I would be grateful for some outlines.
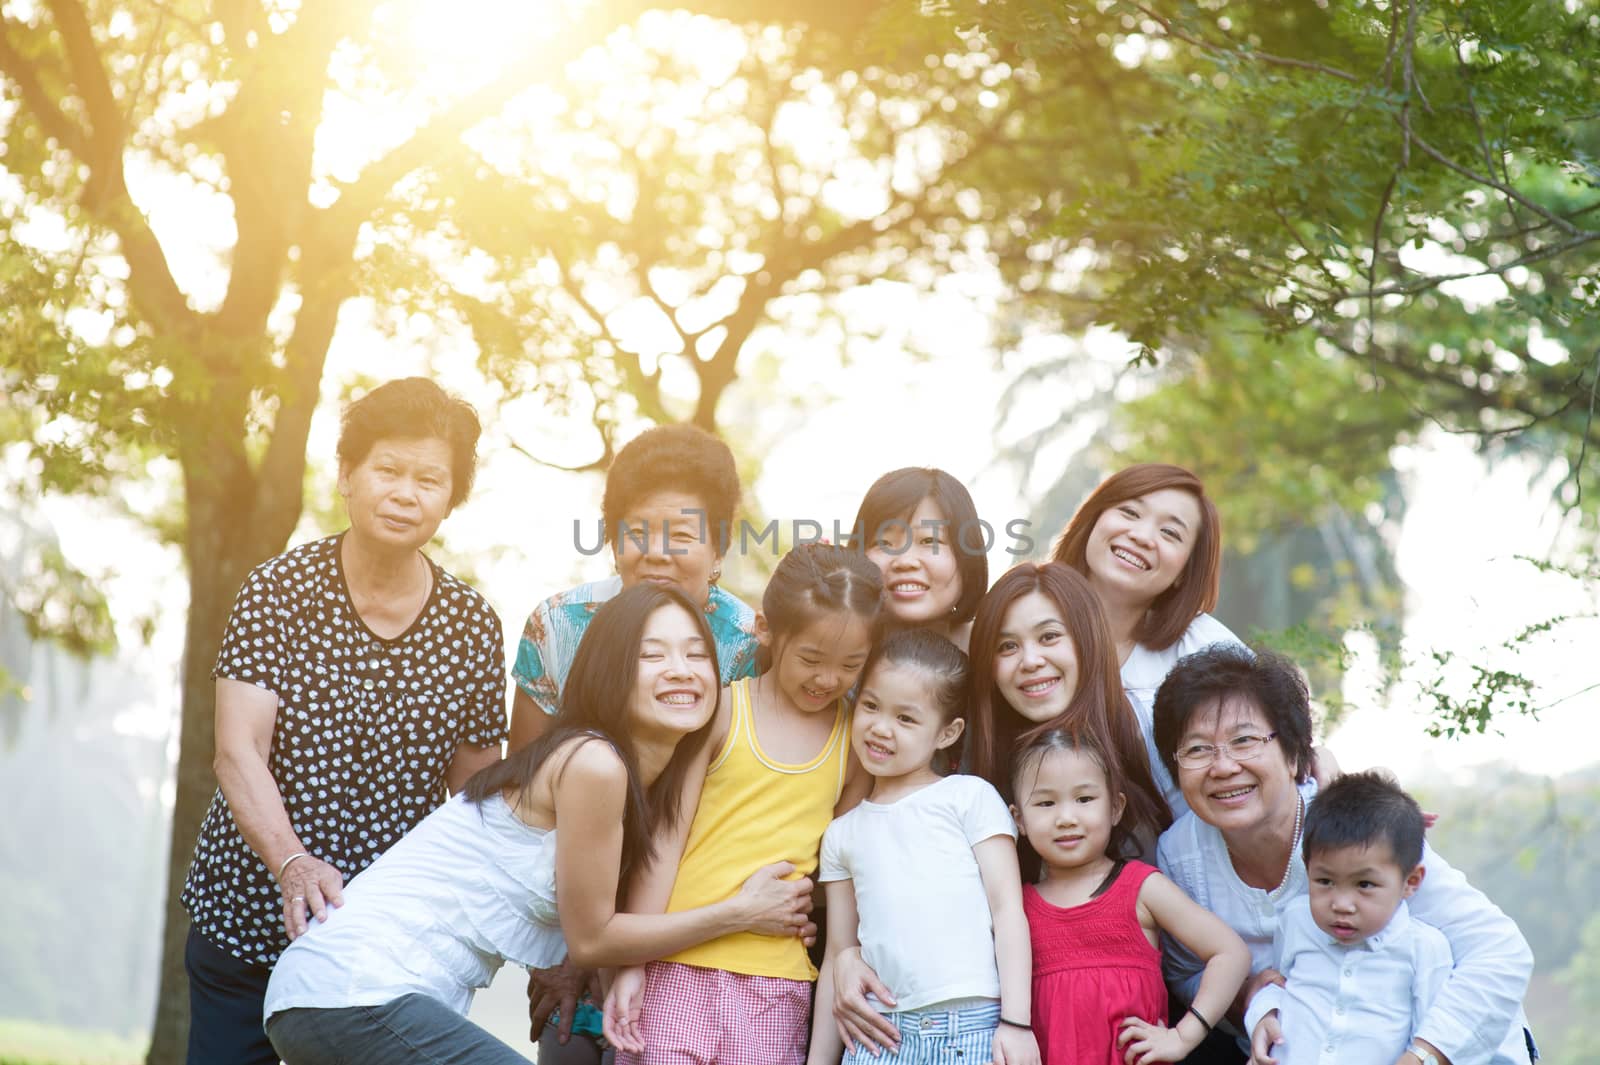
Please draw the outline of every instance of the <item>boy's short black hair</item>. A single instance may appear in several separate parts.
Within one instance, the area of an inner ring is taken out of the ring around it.
[[[1307,811],[1303,835],[1303,856],[1308,865],[1316,853],[1348,847],[1371,846],[1381,841],[1388,844],[1394,861],[1405,875],[1421,862],[1425,827],[1420,807],[1407,793],[1383,775],[1372,772],[1345,774],[1322,789]]]

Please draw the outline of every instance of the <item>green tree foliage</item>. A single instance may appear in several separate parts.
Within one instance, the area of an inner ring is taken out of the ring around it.
[[[0,377],[25,441],[26,491],[121,497],[127,485],[175,483],[172,504],[143,502],[147,517],[185,550],[190,589],[165,959],[151,1061],[174,1060],[184,1034],[181,947],[186,921],[175,899],[213,782],[210,666],[233,595],[249,567],[280,550],[302,515],[307,435],[342,310],[356,296],[370,300],[381,326],[420,312],[470,330],[490,376],[595,423],[594,467],[607,461],[618,424],[688,417],[708,427],[751,339],[783,299],[814,320],[831,313],[829,299],[865,280],[889,276],[925,285],[970,254],[968,230],[999,221],[1018,233],[1053,171],[1053,155],[1015,143],[1023,113],[1073,86],[1027,75],[905,5],[766,2],[560,4],[496,65],[461,64],[437,77],[403,31],[418,1],[131,5],[115,0],[8,0],[0,6],[0,75],[4,80],[0,269],[9,297],[1,313]],[[355,112],[376,128],[357,151],[345,142]],[[693,15],[699,32],[721,34],[703,56],[683,29]],[[627,327],[641,308],[655,316],[653,331]]]
[[[1370,500],[1388,448],[1432,424],[1498,445],[1537,446],[1569,466],[1560,499],[1594,519],[1600,489],[1579,493],[1600,468],[1600,432],[1592,418],[1600,355],[1600,166],[1600,121],[1593,72],[1600,60],[1600,12],[1590,3],[1306,3],[954,4],[951,18],[975,24],[997,50],[1017,49],[1041,69],[1077,63],[1085,48],[1109,50],[1125,68],[1102,99],[1124,167],[1060,203],[1054,222],[1063,257],[1077,252],[1084,280],[1077,294],[1094,299],[1093,320],[1118,327],[1163,367],[1146,380],[1170,398],[1122,412],[1116,441],[1123,449],[1181,445],[1227,477],[1258,473],[1267,494],[1286,493],[1268,513]],[[1254,430],[1243,450],[1218,444]],[[1195,390],[1209,394],[1205,403],[1183,403]],[[1042,283],[1023,267],[1018,283]]]
[[[1057,231],[1091,251],[1102,320],[1116,325],[1152,355],[1244,311],[1263,338],[1311,333],[1324,360],[1346,357],[1351,386],[1401,393],[1377,406],[1391,437],[1429,421],[1490,437],[1540,428],[1554,435],[1571,463],[1596,432],[1588,413],[1594,384],[1600,275],[1597,271],[1600,123],[1592,72],[1600,55],[1600,14],[1591,3],[1395,3],[1209,3],[1065,5],[1053,34],[1030,33],[1025,45],[1039,67],[1074,61],[1088,38],[1122,58],[1129,72],[1105,103],[1129,115],[1118,131],[1128,162],[1123,179],[1061,206]],[[976,5],[971,16],[998,41],[1014,40],[1021,5]],[[1249,342],[1248,331],[1238,338],[1261,352],[1259,370],[1294,350]],[[1576,465],[1565,498],[1576,501]]]
[[[1317,648],[1335,673],[1347,627],[1367,627],[1393,659],[1401,602],[1385,542],[1405,504],[1390,474],[1390,450],[1437,430],[1471,435],[1489,456],[1526,455],[1566,470],[1556,497],[1590,531],[1600,513],[1600,429],[1593,420],[1600,379],[1600,167],[1600,103],[1592,73],[1600,61],[1600,13],[1593,4],[1377,2],[1252,4],[1220,2],[956,3],[941,5],[948,18],[1039,71],[1082,66],[1085,55],[1113,56],[1119,72],[1102,80],[1100,155],[1108,161],[1050,202],[1054,244],[1000,260],[1019,291],[1060,290],[1059,301],[1032,301],[1051,324],[1113,326],[1136,344],[1130,364],[1014,447],[1024,465],[1054,440],[1075,438],[1083,467],[1045,496],[1043,510],[1063,519],[1094,481],[1094,471],[1144,459],[1178,460],[1199,470],[1222,502],[1233,562],[1265,599],[1296,606],[1248,620],[1272,631],[1307,623],[1310,629],[1278,636],[1300,650]],[[1440,730],[1482,729],[1494,711],[1532,709],[1522,675],[1487,667],[1460,697],[1441,693]],[[1086,358],[1077,350],[1030,366],[1027,389],[1070,389],[1086,377]],[[1040,320],[1020,314],[1013,328],[1021,337]]]
[[[1106,444],[1131,453],[1145,431],[1182,455],[1208,441],[1218,483],[1285,486],[1312,465],[1324,473],[1296,491],[1307,506],[1378,500],[1388,446],[1434,421],[1571,457],[1573,503],[1593,386],[1592,117],[1593,13],[1589,5],[1176,4],[1163,11],[1123,3],[708,0],[558,3],[496,63],[464,63],[437,77],[402,30],[419,0],[128,4],[125,0],[0,0],[0,283],[0,387],[25,440],[28,488],[116,496],[127,484],[175,481],[178,501],[150,515],[185,551],[190,587],[167,945],[152,1061],[175,1060],[183,1029],[179,885],[212,782],[210,666],[232,597],[248,567],[280,550],[301,516],[307,433],[343,308],[364,296],[387,324],[417,311],[471,331],[487,375],[595,424],[591,467],[607,461],[617,425],[682,417],[713,426],[730,383],[763,362],[762,323],[813,329],[860,283],[887,277],[927,286],[950,269],[989,263],[1010,283],[1000,334],[1114,324],[1159,360],[1136,414],[1107,421]],[[1356,421],[1250,424],[1235,403],[1301,403],[1303,396]],[[1505,286],[1493,317],[1406,248]],[[206,224],[198,242],[153,207],[178,192]],[[370,118],[366,151],[341,142],[353,114]],[[682,28],[691,17],[720,43],[702,54]],[[1180,401],[1191,384],[1209,397],[1203,406]]]

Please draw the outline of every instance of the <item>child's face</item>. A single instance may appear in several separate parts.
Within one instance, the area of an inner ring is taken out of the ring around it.
[[[867,772],[876,778],[903,777],[929,768],[936,752],[954,744],[965,724],[960,717],[946,723],[934,699],[936,680],[919,668],[882,662],[864,679],[852,718],[852,747]]]
[[[1004,614],[994,657],[995,684],[1007,704],[1029,722],[1042,723],[1057,718],[1066,710],[1078,686],[1078,664],[1075,646],[1062,617],[1062,611],[1050,597],[1036,591],[1014,601]]]
[[[1381,931],[1388,924],[1402,900],[1413,895],[1422,881],[1425,870],[1420,864],[1408,872],[1401,869],[1387,842],[1322,850],[1313,853],[1307,864],[1311,912],[1316,925],[1342,945],[1354,946]]]
[[[882,529],[865,529],[868,557],[881,569],[888,608],[899,623],[909,626],[932,624],[949,619],[962,594],[956,546],[957,530],[950,528],[945,515],[931,498],[923,499],[906,522],[887,522]]]
[[[763,614],[757,616],[757,637],[773,651],[772,673],[779,691],[800,711],[810,713],[828,710],[854,685],[871,649],[871,629],[867,621],[853,613],[844,611],[819,617],[794,634],[778,637],[768,628]]]
[[[1121,817],[1125,804],[1123,794],[1110,792],[1104,770],[1090,754],[1073,750],[1050,750],[1032,764],[1024,764],[1016,782],[1019,806],[1012,811],[1030,844],[1049,868],[1067,869],[1087,865],[1106,856],[1112,829]]]

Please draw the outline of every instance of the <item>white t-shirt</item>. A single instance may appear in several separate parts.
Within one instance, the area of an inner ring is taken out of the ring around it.
[[[972,998],[999,999],[1000,991],[991,915],[973,846],[994,836],[1016,837],[1016,826],[996,789],[981,777],[955,774],[888,805],[864,801],[829,826],[822,840],[819,877],[821,882],[853,881],[863,957],[895,995],[897,1011],[915,1010],[941,1002]]]
[[[559,964],[566,954],[555,898],[555,832],[526,825],[498,794],[474,805],[458,794],[430,815],[343,888],[344,906],[331,910],[325,923],[316,921],[280,955],[265,993],[264,1018],[291,1008],[333,1008],[381,1005],[409,993],[423,993],[465,1015],[476,988],[487,986],[504,961],[539,969]]]
[[[1156,784],[1166,799],[1175,819],[1188,812],[1188,806],[1179,788],[1167,770],[1154,742],[1153,731],[1153,705],[1156,691],[1180,659],[1216,643],[1244,646],[1243,642],[1224,625],[1209,614],[1199,614],[1175,643],[1159,652],[1137,644],[1121,667],[1120,673],[1125,692],[1135,711],[1146,746],[1152,773]]]

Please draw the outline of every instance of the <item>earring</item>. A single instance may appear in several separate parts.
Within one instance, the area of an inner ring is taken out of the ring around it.
[[[716,585],[720,578],[721,574],[721,562],[719,561],[714,564],[707,583],[711,585]]]

